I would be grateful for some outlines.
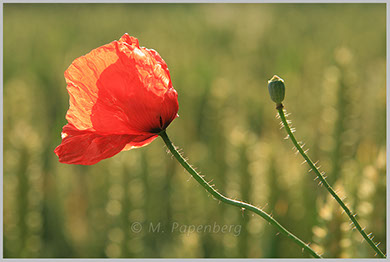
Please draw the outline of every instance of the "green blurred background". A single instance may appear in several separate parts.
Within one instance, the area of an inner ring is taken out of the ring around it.
[[[299,155],[295,155],[290,141],[285,139],[267,90],[267,81],[276,73],[285,80],[287,89],[285,105],[297,130],[296,136],[304,142],[313,160],[318,159],[330,182],[346,200],[368,232],[373,232],[383,251],[386,244],[386,8],[384,4],[4,4],[4,192],[4,257],[74,257],[205,258],[310,257],[307,253],[259,217],[213,200],[166,151],[162,140],[158,139],[146,147],[125,152],[92,166],[61,165],[52,150],[61,142],[60,134],[68,107],[68,97],[63,73],[73,60],[97,47],[118,39],[126,32],[138,38],[141,46],[156,49],[168,64],[174,86],[179,94],[179,117],[168,127],[168,134],[193,165],[224,194],[262,207],[286,227],[326,257],[374,257],[374,253],[351,226],[346,216],[318,183]],[[233,225],[240,232],[171,232],[175,222],[181,226],[200,225]],[[150,223],[155,227],[160,223],[161,232],[151,232]],[[134,232],[133,223],[143,226],[141,233]]]

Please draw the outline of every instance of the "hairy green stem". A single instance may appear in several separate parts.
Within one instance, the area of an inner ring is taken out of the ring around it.
[[[348,216],[356,228],[372,248],[380,257],[384,258],[386,257],[378,247],[366,233],[357,220],[350,210],[346,205],[329,184],[325,178],[321,173],[313,162],[305,152],[301,146],[300,146],[290,128],[285,116],[282,104],[277,104],[276,108],[281,119],[284,127],[294,145],[313,171],[314,171],[320,181],[342,208]]]
[[[164,130],[158,134],[161,136],[169,150],[178,161],[192,176],[201,186],[215,198],[220,201],[225,203],[231,205],[238,207],[244,210],[245,209],[249,210],[257,214],[263,218],[278,229],[282,233],[292,240],[300,246],[314,257],[317,258],[321,258],[321,256],[319,255],[305,243],[281,225],[273,218],[268,214],[260,209],[250,204],[240,201],[231,199],[223,195],[217,191],[197,173],[185,159],[181,155],[170,140],[168,136]]]

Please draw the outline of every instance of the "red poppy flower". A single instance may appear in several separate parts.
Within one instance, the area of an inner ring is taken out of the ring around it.
[[[66,116],[68,124],[63,127],[62,136],[62,143],[54,150],[61,163],[90,165],[113,156],[121,151],[144,146],[150,143],[157,137],[159,132],[166,129],[169,124],[177,117],[178,107],[177,92],[172,86],[170,75],[167,65],[156,51],[139,46],[138,39],[125,34],[121,39],[95,49],[86,55],[76,59],[64,73],[70,98],[70,106]]]

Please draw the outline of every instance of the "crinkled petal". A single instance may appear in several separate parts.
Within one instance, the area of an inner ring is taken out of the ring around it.
[[[126,33],[120,38],[120,40],[118,41],[129,44],[131,46],[133,46],[139,48],[139,42],[137,38],[133,37]]]

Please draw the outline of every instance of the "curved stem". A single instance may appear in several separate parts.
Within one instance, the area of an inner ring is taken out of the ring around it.
[[[380,257],[384,258],[386,257],[378,247],[366,233],[357,220],[350,210],[329,184],[323,175],[305,152],[299,144],[296,139],[290,128],[285,116],[282,104],[278,104],[276,108],[289,137],[298,151],[306,161],[310,167],[315,173],[320,181],[325,187],[342,208],[348,216],[353,223],[356,228],[368,243],[375,251]]]
[[[178,161],[192,176],[203,188],[213,196],[220,201],[240,208],[249,210],[257,214],[263,218],[278,229],[282,233],[291,239],[314,257],[317,258],[321,258],[321,256],[319,255],[305,243],[286,229],[281,225],[273,218],[271,216],[260,209],[250,204],[240,201],[231,199],[223,195],[217,191],[196,172],[191,166],[180,154],[170,140],[168,136],[164,130],[159,135],[161,136],[169,150]]]

